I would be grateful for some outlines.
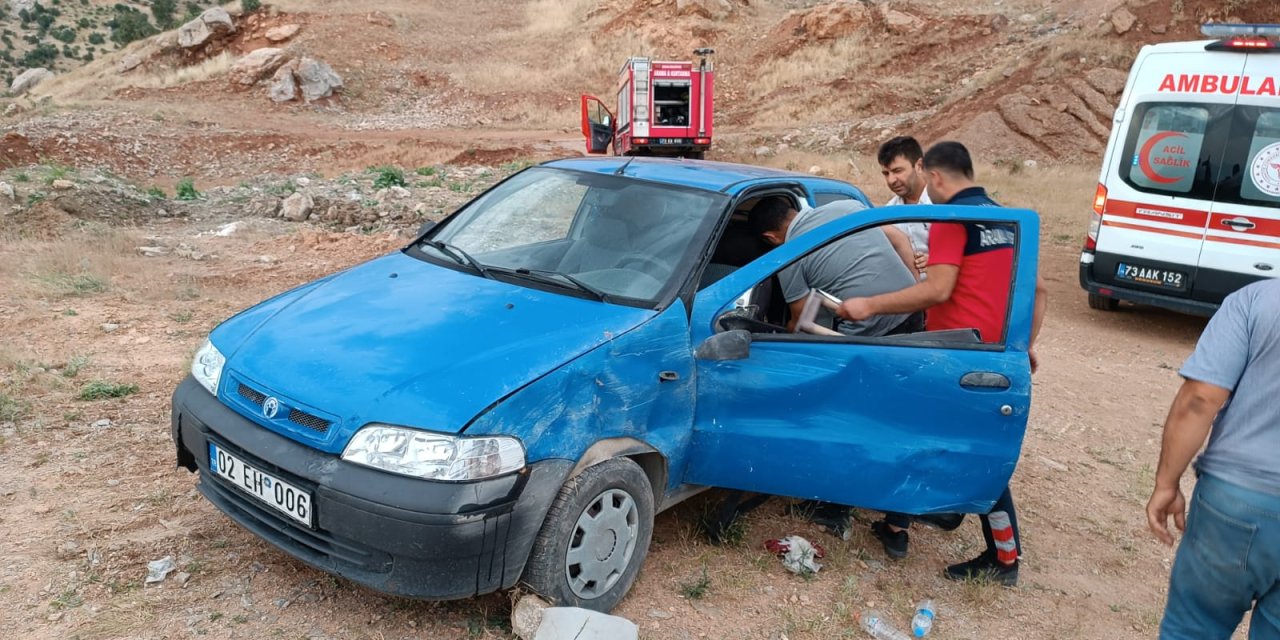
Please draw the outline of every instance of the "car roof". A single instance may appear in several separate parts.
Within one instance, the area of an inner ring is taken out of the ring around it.
[[[810,178],[814,176],[770,168],[732,163],[708,161],[689,161],[677,158],[631,157],[587,157],[569,158],[547,162],[541,166],[606,174],[613,174],[625,166],[621,175],[638,179],[717,191],[724,191],[741,182],[766,178],[795,179]]]

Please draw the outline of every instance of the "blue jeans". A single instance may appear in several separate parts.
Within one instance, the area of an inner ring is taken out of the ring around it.
[[[1168,601],[1160,631],[1161,640],[1209,640],[1230,638],[1246,612],[1252,608],[1249,639],[1254,640],[1280,640],[1280,496],[1249,490],[1204,473],[1200,478],[1191,499],[1186,530],[1177,552],[1171,575]]]

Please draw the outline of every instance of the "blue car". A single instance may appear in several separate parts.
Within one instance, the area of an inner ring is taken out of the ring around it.
[[[609,611],[627,594],[647,553],[655,514],[710,486],[912,513],[986,512],[1004,488],[1018,460],[1030,402],[1029,342],[1037,257],[1038,218],[1028,210],[948,206],[873,208],[846,216],[769,251],[746,227],[746,212],[765,195],[789,197],[799,208],[866,196],[841,181],[734,164],[643,158],[574,158],[546,163],[515,174],[453,213],[402,250],[282,293],[234,316],[213,329],[172,398],[172,430],[179,465],[199,474],[200,493],[241,526],[309,565],[386,593],[426,599],[462,598],[523,584],[556,603]],[[999,221],[1015,225],[1018,239],[1005,336],[995,343],[978,342],[975,332],[927,332],[873,338],[790,332],[775,276],[783,267],[836,239],[869,227],[902,220]]]

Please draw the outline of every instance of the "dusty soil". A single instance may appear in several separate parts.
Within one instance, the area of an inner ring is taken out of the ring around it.
[[[696,523],[720,495],[708,493],[659,516],[647,565],[617,613],[638,622],[644,638],[861,638],[853,614],[874,606],[904,626],[916,599],[930,595],[940,604],[937,638],[1108,638],[1155,636],[1172,554],[1149,537],[1141,510],[1152,482],[1161,422],[1203,320],[1142,307],[1106,314],[1089,310],[1076,281],[1076,260],[1117,81],[1141,43],[1191,37],[1201,17],[1229,18],[1215,2],[1131,3],[1136,25],[1118,34],[1113,0],[861,3],[705,1],[681,13],[674,1],[350,2],[340,12],[323,1],[287,0],[221,45],[236,53],[259,46],[268,26],[301,24],[289,47],[326,58],[346,80],[345,92],[313,104],[271,104],[263,87],[232,87],[217,69],[176,84],[167,75],[217,58],[140,44],[147,61],[128,75],[115,72],[122,51],[19,100],[1,121],[0,176],[16,193],[0,197],[0,549],[0,627],[25,638],[507,638],[511,593],[451,603],[410,602],[371,593],[303,566],[239,529],[196,493],[194,476],[173,468],[168,398],[205,334],[225,317],[279,291],[397,248],[422,220],[436,218],[527,163],[579,153],[576,99],[581,91],[609,95],[617,67],[627,54],[686,57],[691,43],[716,45],[720,86],[715,159],[748,161],[845,177],[880,201],[889,197],[868,154],[886,136],[910,130],[926,141],[959,136],[985,159],[979,174],[1006,204],[1037,208],[1044,218],[1042,271],[1051,289],[1029,431],[1013,485],[1026,538],[1022,582],[1016,589],[947,583],[940,568],[976,554],[982,544],[976,521],[953,533],[916,530],[909,559],[890,563],[861,523],[848,542],[784,514],[784,500],[772,500],[749,515],[741,539],[721,548],[706,543]],[[810,581],[790,575],[762,547],[765,539],[801,534],[827,547],[826,567]],[[315,197],[311,220],[295,224],[278,218],[282,200],[297,190]],[[144,585],[147,562],[170,555],[179,569],[159,584]],[[374,185],[384,164],[404,169],[404,193]],[[1257,19],[1270,4],[1234,1],[1234,17]],[[181,178],[190,178],[203,196],[191,202],[172,199]],[[95,388],[121,397],[79,399]]]

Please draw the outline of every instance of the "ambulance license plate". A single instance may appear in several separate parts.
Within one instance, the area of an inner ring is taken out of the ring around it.
[[[683,138],[658,138],[657,140],[658,144],[671,145],[686,144],[687,140]]]
[[[307,492],[257,469],[213,443],[209,443],[210,469],[216,475],[228,481],[241,491],[298,522],[310,527],[312,522],[311,495]]]
[[[1187,279],[1185,273],[1177,271],[1121,262],[1117,266],[1115,277],[1119,280],[1174,290],[1183,291],[1187,288]]]

